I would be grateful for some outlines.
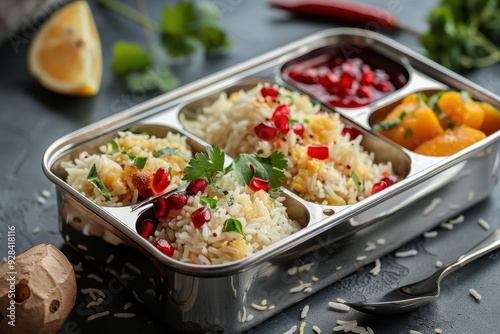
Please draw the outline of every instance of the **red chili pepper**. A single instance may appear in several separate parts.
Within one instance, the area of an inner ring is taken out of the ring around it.
[[[390,29],[399,27],[393,15],[387,11],[376,7],[356,2],[346,1],[324,0],[307,0],[301,1],[278,0],[269,2],[271,7],[285,10],[291,13],[298,15],[313,16],[346,21],[359,24],[378,24],[381,28]]]

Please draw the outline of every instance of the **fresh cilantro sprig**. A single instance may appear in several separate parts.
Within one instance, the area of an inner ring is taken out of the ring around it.
[[[113,58],[111,64],[111,69],[115,75],[123,78],[128,88],[133,91],[148,91],[157,90],[164,92],[174,89],[180,84],[177,77],[171,70],[164,56],[160,52],[156,40],[150,36],[154,33],[160,34],[161,45],[170,57],[188,57],[196,53],[200,45],[206,54],[227,50],[231,44],[225,32],[219,24],[220,16],[219,10],[215,4],[207,0],[191,2],[183,0],[173,5],[166,5],[161,14],[161,23],[156,22],[134,9],[114,0],[97,0],[103,5],[143,26],[148,30],[149,48],[145,50],[135,43],[120,41],[113,46]]]
[[[114,198],[113,197],[108,189],[104,183],[99,179],[95,164],[94,163],[91,167],[87,176],[87,181],[89,181],[92,185],[98,189],[105,198],[106,200],[110,201]]]
[[[200,152],[196,153],[194,159],[190,160],[185,170],[185,175],[182,180],[189,181],[198,178],[204,178],[210,183],[214,182],[218,176],[232,172],[232,177],[241,185],[248,186],[252,178],[256,177],[270,182],[270,193],[274,192],[280,187],[285,176],[284,170],[287,168],[288,164],[283,153],[276,151],[272,153],[269,157],[263,157],[256,154],[239,154],[229,166],[224,167],[225,155],[223,151],[217,146],[207,146],[207,154]]]
[[[443,0],[429,13],[427,20],[429,27],[428,31],[420,36],[420,43],[426,48],[428,57],[453,70],[462,71],[491,65],[500,61],[500,49],[498,45],[500,34],[500,0],[473,0],[469,1],[455,0]]]

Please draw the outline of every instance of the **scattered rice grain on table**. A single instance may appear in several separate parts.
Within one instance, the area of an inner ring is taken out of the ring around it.
[[[373,185],[385,177],[394,174],[391,163],[376,163],[374,154],[364,150],[361,145],[362,135],[351,140],[350,136],[342,133],[345,126],[338,114],[320,112],[320,106],[313,104],[309,96],[287,90],[283,87],[273,86],[280,91],[276,98],[264,97],[261,93],[262,83],[247,91],[240,90],[229,95],[223,92],[212,105],[205,107],[195,120],[181,119],[185,127],[196,135],[210,143],[219,146],[228,154],[234,157],[239,153],[250,153],[261,152],[266,156],[275,150],[284,153],[288,161],[287,177],[283,185],[306,200],[326,205],[343,205],[355,203],[371,194]],[[290,110],[290,118],[294,123],[303,125],[304,131],[302,136],[291,130],[269,141],[260,140],[253,130],[256,126],[271,119],[274,111],[277,107],[286,104]],[[327,147],[329,155],[323,160],[310,158],[307,153],[309,145],[322,145]],[[361,183],[356,184],[355,178]]]
[[[469,288],[469,292],[472,297],[478,302],[480,301],[482,297],[481,296],[475,289],[471,288],[470,290]]]
[[[487,221],[482,218],[480,218],[478,219],[478,223],[484,230],[488,230],[490,229],[490,225]]]
[[[402,251],[396,252],[395,255],[397,257],[401,257],[401,258],[414,256],[418,254],[418,251],[414,249],[410,249],[412,250]]]

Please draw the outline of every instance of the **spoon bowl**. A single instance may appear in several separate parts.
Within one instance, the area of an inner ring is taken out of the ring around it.
[[[431,302],[440,296],[440,283],[442,279],[451,273],[478,258],[492,251],[500,246],[500,229],[497,229],[477,245],[453,262],[443,267],[430,276],[417,282],[401,287],[397,288],[382,295],[378,296],[359,302],[346,302],[345,304],[361,312],[376,314],[397,314],[411,312]]]

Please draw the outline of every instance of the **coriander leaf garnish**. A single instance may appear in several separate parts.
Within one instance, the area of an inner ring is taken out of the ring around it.
[[[133,165],[139,169],[143,169],[145,166],[148,158],[146,157],[135,157],[133,160]]]
[[[401,123],[401,119],[397,119],[399,120],[391,121],[383,121],[379,123],[374,124],[372,127],[374,130],[378,131],[385,130],[389,130],[397,126]]]
[[[412,138],[413,136],[413,132],[411,128],[407,128],[405,134],[405,138]]]
[[[242,225],[240,221],[236,219],[230,218],[225,221],[223,225],[222,232],[235,232],[240,234],[244,237],[245,236]]]
[[[217,207],[217,202],[219,201],[215,198],[202,197],[204,196],[200,197],[200,204],[204,205],[204,206],[208,205],[212,212],[216,211]]]
[[[89,172],[87,176],[87,180],[95,187],[96,187],[107,200],[112,201],[113,197],[104,183],[98,178],[98,174],[94,163],[91,167]]]
[[[233,176],[237,182],[243,185],[248,185],[253,177],[256,177],[261,179],[270,181],[271,189],[279,188],[282,185],[282,181],[285,176],[284,171],[287,168],[288,164],[283,153],[275,151],[268,157],[262,157],[257,155],[247,154],[241,154],[237,156],[233,163],[234,167],[234,171]]]
[[[149,54],[143,51],[139,45],[133,43],[123,42],[121,41],[116,43],[113,47],[113,58],[111,64],[111,69],[115,75],[124,75],[132,71],[138,70],[142,70],[149,66],[151,61]]]
[[[117,143],[113,140],[110,141],[105,144],[105,145],[108,150],[111,149],[107,154],[110,155],[112,155],[120,151]]]
[[[235,202],[234,196],[232,195],[228,195],[226,198],[226,199],[228,206],[232,206]]]
[[[163,148],[154,153],[154,157],[157,158],[161,157],[163,155],[175,155],[180,157],[187,161],[191,160],[184,154],[172,148]]]
[[[359,179],[357,175],[353,170],[351,173],[351,177],[354,182],[357,189],[359,193],[363,192],[363,190],[360,184]]]
[[[185,175],[182,180],[189,181],[198,178],[204,178],[210,183],[212,182],[214,177],[219,173],[225,173],[224,166],[225,156],[220,147],[216,146],[207,146],[207,154],[201,152],[197,152],[194,158],[189,161],[188,165],[185,169]]]

